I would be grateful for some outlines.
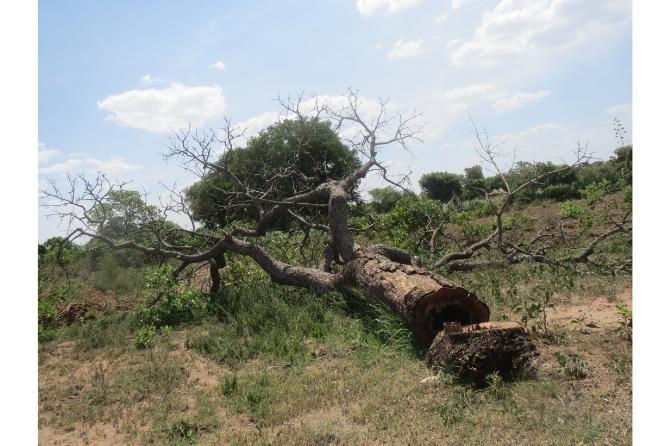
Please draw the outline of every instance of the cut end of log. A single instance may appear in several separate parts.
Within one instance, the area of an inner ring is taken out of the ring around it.
[[[528,329],[515,322],[489,322],[472,324],[458,328],[448,322],[443,329],[435,338],[426,356],[426,360],[428,364],[438,368],[448,366],[461,378],[472,381],[479,387],[485,386],[487,376],[496,372],[504,379],[509,380],[532,374],[534,361],[538,353],[529,333]]]
[[[490,311],[487,305],[479,300],[475,295],[460,287],[442,287],[434,292],[422,297],[416,305],[413,325],[415,334],[427,345],[431,345],[436,335],[442,331],[445,323],[457,323],[461,326],[488,322],[490,315]]]

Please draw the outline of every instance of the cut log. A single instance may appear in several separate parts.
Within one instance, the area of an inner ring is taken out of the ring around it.
[[[379,248],[372,247],[355,250],[353,260],[345,265],[340,275],[341,280],[337,287],[344,291],[348,288],[354,288],[364,294],[368,299],[385,304],[403,319],[407,325],[425,345],[429,346],[435,337],[443,328],[444,322],[456,322],[459,326],[489,321],[490,309],[472,293],[439,275],[411,265],[392,261],[380,252]]]
[[[505,380],[510,380],[522,376],[527,376],[533,373],[534,358],[539,355],[529,333],[528,329],[515,322],[490,322],[457,327],[452,324],[445,324],[445,328],[434,339],[426,357],[426,362],[435,367],[449,367],[451,371],[466,380],[472,381],[479,387],[485,387],[487,375],[497,372]]]

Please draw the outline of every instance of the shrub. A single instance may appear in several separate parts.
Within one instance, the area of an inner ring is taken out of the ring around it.
[[[145,301],[150,308],[140,308],[139,313],[139,320],[144,325],[152,325],[156,327],[173,326],[192,323],[204,316],[208,305],[207,301],[199,290],[193,287],[186,287],[181,291],[178,283],[172,279],[172,267],[161,267],[148,274],[145,294]]]

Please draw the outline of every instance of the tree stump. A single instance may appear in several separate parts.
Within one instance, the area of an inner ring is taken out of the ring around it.
[[[539,355],[529,333],[528,329],[515,322],[488,322],[463,326],[456,323],[445,323],[444,328],[434,339],[428,352],[426,358],[427,363],[435,367],[449,366],[454,373],[464,379],[473,381],[478,387],[486,386],[486,376],[497,372],[505,381],[531,374],[533,369],[534,358]]]

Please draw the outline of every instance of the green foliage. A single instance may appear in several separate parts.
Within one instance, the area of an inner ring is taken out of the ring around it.
[[[576,204],[570,201],[565,202],[561,203],[561,211],[560,215],[565,218],[570,218],[577,219],[581,214],[582,210],[583,209]]]
[[[407,327],[401,317],[395,313],[387,306],[380,303],[368,304],[363,317],[364,326],[378,339],[381,344],[382,348],[392,350],[402,350],[409,351],[418,346],[418,342],[411,331]]]
[[[135,331],[135,338],[133,342],[137,349],[144,349],[152,347],[154,337],[156,334],[156,328],[152,325],[145,325]]]
[[[562,351],[557,351],[553,353],[557,359],[559,364],[564,370],[565,374],[572,379],[584,379],[587,375],[584,369],[585,365],[583,361],[583,356],[569,351],[564,352]]]
[[[215,361],[235,365],[262,354],[270,355],[282,360],[294,361],[306,358],[306,351],[303,341],[308,338],[320,339],[336,331],[337,327],[330,309],[333,306],[341,306],[341,297],[334,295],[319,296],[306,290],[272,284],[267,281],[258,282],[252,287],[226,287],[218,295],[212,307],[213,311],[222,323],[210,329],[207,335],[197,336],[188,343],[189,347],[210,357]]]
[[[454,195],[459,196],[462,191],[462,176],[457,174],[453,174],[446,172],[432,172],[434,173],[425,174],[420,178],[419,183],[421,189],[429,199],[445,202],[450,201]]]
[[[580,206],[570,201],[561,204],[561,215],[566,218],[575,218],[579,220],[579,225],[582,233],[597,224],[607,223],[611,220],[616,220],[626,215],[632,211],[632,186],[627,184],[623,172],[620,172],[617,182],[604,181],[600,183],[588,185],[582,192],[587,201],[586,206]],[[621,199],[613,199],[605,200],[606,197],[610,197],[614,195]]]
[[[178,283],[172,279],[172,268],[165,266],[150,272],[146,278],[146,289],[144,293],[145,302],[149,308],[140,309],[138,313],[140,322],[144,325],[149,325],[154,327],[175,326],[193,323],[206,315],[208,303],[200,291],[193,287],[185,287],[181,290]]]
[[[409,195],[404,191],[400,191],[390,186],[383,188],[376,188],[369,191],[371,198],[372,198],[370,204],[374,213],[386,213],[393,209],[400,200],[407,197]]]
[[[619,304],[614,306],[618,309],[617,313],[621,318],[617,331],[621,332],[626,333],[629,340],[632,340],[632,332],[633,318],[632,311],[628,309],[625,304]]]
[[[382,218],[381,225],[382,233],[390,237],[390,241],[392,245],[402,248],[411,252],[417,252],[417,244],[412,238],[417,236],[419,232],[425,232],[426,227],[431,223],[439,222],[444,216],[443,208],[441,203],[435,200],[430,199],[424,196],[414,198],[405,198],[399,201],[393,209]]]
[[[327,172],[330,179],[341,179],[361,165],[355,151],[343,144],[328,121],[316,121],[301,122],[294,120],[284,120],[263,130],[249,141],[245,147],[237,148],[218,160],[216,164],[224,165],[250,188],[256,190],[268,190],[267,180],[279,174],[284,174],[298,167],[302,173],[308,176],[317,176]],[[258,216],[253,207],[241,206],[233,208],[225,207],[231,199],[234,204],[237,199],[226,196],[225,192],[238,191],[238,186],[230,176],[222,172],[210,170],[201,181],[196,182],[185,191],[185,195],[196,220],[203,223],[209,229],[222,228],[234,221],[242,221],[255,220]],[[293,195],[304,187],[292,177],[285,175],[281,178],[274,178],[272,190],[263,198],[272,200]],[[314,131],[306,145],[299,148],[298,138],[302,129],[314,124]]]
[[[464,237],[466,245],[470,245],[479,241],[480,241],[490,234],[491,230],[491,226],[483,223],[472,223],[466,222],[461,226],[460,231],[461,236]]]
[[[60,237],[53,237],[38,246],[38,263],[40,266],[53,265],[58,265],[62,267],[68,266],[77,261],[82,259],[86,254],[85,250],[80,246]]]
[[[482,166],[480,165],[476,165],[469,168],[465,168],[464,171],[465,173],[464,178],[467,180],[477,180],[484,179],[484,175],[483,173]]]

